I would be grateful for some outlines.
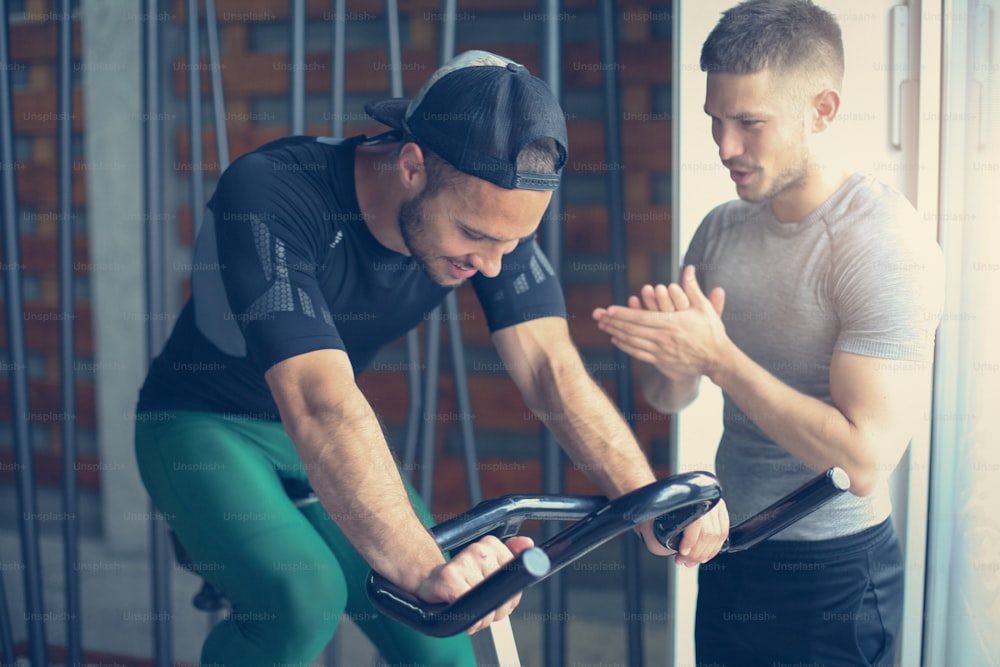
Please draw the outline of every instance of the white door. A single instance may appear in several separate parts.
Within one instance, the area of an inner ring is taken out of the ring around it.
[[[940,11],[922,10],[919,1],[867,0],[817,0],[839,18],[845,45],[846,71],[841,110],[836,123],[847,155],[857,171],[872,173],[904,193],[923,215],[937,217],[938,111],[939,72],[936,65],[940,51]],[[735,0],[690,0],[674,4],[674,178],[675,264],[679,261],[703,216],[716,204],[736,197],[734,189],[721,163],[711,138],[709,120],[703,111],[705,76],[698,66],[701,45],[723,10],[735,4]],[[929,421],[925,432],[916,438],[893,480],[894,518],[906,553],[907,583],[902,643],[902,664],[919,664],[925,554]],[[712,469],[715,449],[721,432],[721,394],[706,380],[699,400],[676,420],[675,470]],[[696,573],[679,567],[675,579],[673,654],[675,665],[694,665],[693,637]],[[930,395],[925,413],[930,415]]]

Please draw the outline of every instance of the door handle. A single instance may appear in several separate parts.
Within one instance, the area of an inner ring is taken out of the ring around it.
[[[972,28],[973,52],[972,75],[979,88],[979,111],[978,118],[979,124],[978,149],[982,150],[988,147],[990,140],[989,132],[991,117],[991,82],[995,67],[992,61],[992,9],[988,4],[978,3],[975,9],[975,16]]]
[[[909,68],[909,8],[905,5],[897,5],[891,8],[890,19],[890,141],[892,148],[902,149],[902,137],[903,107],[902,103],[903,85],[908,76]]]

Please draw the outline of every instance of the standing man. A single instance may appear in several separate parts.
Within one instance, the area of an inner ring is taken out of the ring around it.
[[[222,174],[196,245],[191,296],[139,394],[135,447],[143,483],[203,575],[228,595],[234,612],[212,630],[202,649],[202,664],[243,666],[309,663],[323,649],[345,609],[390,663],[439,667],[473,664],[468,638],[431,639],[375,613],[363,589],[368,566],[428,602],[451,601],[531,544],[529,538],[481,539],[447,562],[426,527],[430,516],[400,475],[373,410],[354,381],[381,348],[418,324],[455,288],[468,279],[476,290],[500,356],[527,403],[607,495],[615,497],[655,481],[650,467],[629,428],[587,373],[569,337],[560,282],[533,239],[568,157],[564,114],[546,84],[506,58],[469,51],[435,72],[412,100],[387,100],[367,105],[368,113],[394,130],[376,138],[326,139],[292,137],[272,142],[237,160]],[[715,554],[727,532],[724,511],[701,520],[684,546],[692,563]],[[321,502],[298,510],[285,494],[284,483],[310,482]],[[514,598],[470,631],[506,616],[519,601]],[[646,524],[640,530],[652,552],[663,553]]]
[[[722,555],[700,570],[696,634],[697,664],[743,667],[803,664],[856,666],[893,664],[902,609],[903,575],[901,551],[891,522],[888,479],[924,416],[920,408],[929,392],[934,335],[943,300],[943,257],[913,207],[896,191],[870,177],[837,166],[829,145],[821,142],[837,118],[844,67],[842,36],[834,16],[807,0],[748,0],[726,11],[703,45],[700,68],[708,74],[705,107],[723,165],[728,169],[740,198],[711,210],[690,242],[679,284],[646,286],[624,306],[595,310],[594,317],[615,345],[641,361],[645,397],[664,412],[676,412],[695,399],[702,375],[721,388],[724,395],[723,433],[715,461],[733,522],[741,521],[828,467],[840,466],[850,474],[852,491],[745,553]]]

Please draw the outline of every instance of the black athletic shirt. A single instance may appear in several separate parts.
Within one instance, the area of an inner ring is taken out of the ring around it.
[[[382,346],[397,339],[425,319],[451,290],[435,284],[413,259],[382,246],[369,231],[358,205],[354,185],[354,150],[365,138],[337,139],[295,136],[271,142],[233,162],[221,176],[196,242],[192,267],[192,295],[183,308],[161,353],[155,358],[139,395],[138,410],[179,409],[214,411],[260,419],[279,419],[277,408],[264,379],[264,372],[279,361],[311,351],[333,348],[347,351],[356,376],[369,365]],[[526,239],[504,258],[500,275],[492,279],[477,274],[471,280],[492,331],[544,316],[565,316],[564,298],[557,277],[535,241]]]

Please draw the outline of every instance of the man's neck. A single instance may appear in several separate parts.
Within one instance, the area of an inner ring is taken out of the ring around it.
[[[772,212],[780,223],[794,223],[802,221],[832,196],[850,177],[850,172],[838,166],[811,169],[805,179],[781,192],[770,201]]]

